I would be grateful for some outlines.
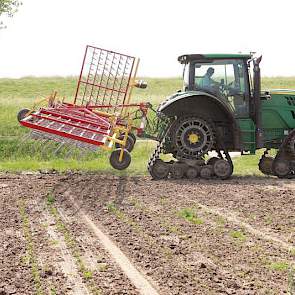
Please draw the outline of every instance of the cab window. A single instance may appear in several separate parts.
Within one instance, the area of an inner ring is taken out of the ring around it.
[[[217,60],[211,63],[195,63],[194,67],[194,89],[211,93],[219,97],[228,101],[231,106],[236,117],[249,117],[249,95],[248,90],[246,87],[246,71],[244,62],[241,60]]]

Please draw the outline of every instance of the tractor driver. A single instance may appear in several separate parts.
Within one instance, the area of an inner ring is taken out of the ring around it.
[[[207,70],[206,74],[203,77],[201,81],[201,88],[213,91],[219,88],[220,84],[212,79],[211,77],[213,76],[214,72],[214,68],[210,67]]]

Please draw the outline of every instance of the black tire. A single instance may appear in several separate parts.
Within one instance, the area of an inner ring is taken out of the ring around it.
[[[175,179],[182,179],[184,176],[185,172],[184,165],[179,163],[174,163],[171,168],[171,177]]]
[[[220,159],[217,157],[213,157],[211,158],[207,161],[207,165],[211,165],[214,166],[214,163]]]
[[[273,162],[272,169],[273,173],[280,178],[284,178],[286,177],[290,174],[291,170],[290,163],[286,160],[276,160]]]
[[[131,156],[128,150],[124,149],[123,154],[123,158],[121,162],[119,160],[121,149],[117,149],[113,151],[112,152],[110,156],[110,163],[113,168],[118,170],[122,170],[127,169],[131,162]]]
[[[267,175],[271,175],[273,174],[272,167],[274,159],[273,157],[267,156],[263,156],[260,160],[258,165],[259,169],[263,174]]]
[[[188,167],[188,170],[187,168],[185,175],[186,173],[186,177],[189,179],[193,179],[196,178],[199,174],[199,170],[197,168],[193,167]]]
[[[229,178],[232,174],[233,170],[232,171],[232,167],[229,162],[223,159],[219,159],[214,163],[213,167],[213,171],[215,175],[219,178],[224,180]]]
[[[290,152],[292,155],[293,156],[295,156],[295,133],[290,139],[288,144],[288,148]]]
[[[128,150],[130,152],[133,150],[135,143],[132,136],[129,133],[127,139],[124,149]],[[115,147],[118,149],[122,147],[119,143],[115,143]],[[125,139],[124,138],[124,135],[120,135],[118,139],[121,140]]]
[[[172,143],[176,151],[179,156],[184,158],[193,159],[200,158],[213,148],[215,140],[213,128],[209,121],[202,118],[198,116],[191,116],[187,117],[182,117],[175,121],[172,129],[170,134],[172,139]]]
[[[17,118],[18,122],[19,122],[25,118],[26,116],[30,111],[29,109],[23,109],[19,111],[17,115]]]
[[[135,145],[137,139],[134,133],[130,132],[128,135],[133,139]]]
[[[201,179],[202,178],[207,179],[211,179],[213,175],[213,167],[210,165],[205,165],[207,166],[202,166],[200,172]]]
[[[154,164],[150,167],[149,168],[149,172],[153,179],[156,180],[166,179],[168,177],[170,170],[170,165],[160,159],[157,159]]]

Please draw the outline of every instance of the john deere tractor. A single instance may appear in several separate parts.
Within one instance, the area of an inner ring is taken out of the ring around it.
[[[259,162],[259,168],[262,173],[269,175],[275,175],[281,178],[292,178],[295,173],[295,90],[279,90],[261,91],[260,63],[262,57],[256,57],[252,54],[191,54],[179,56],[178,61],[184,65],[183,82],[183,90],[177,92],[161,103],[157,110],[158,122],[157,146],[148,163],[148,169],[153,179],[163,179],[170,177],[178,179],[183,177],[192,178],[200,176],[207,179],[213,177],[228,179],[233,173],[233,164],[229,152],[236,151],[246,154],[254,154],[257,149],[265,148],[265,152]],[[161,153],[166,154],[172,154],[173,158],[169,161],[163,161],[160,157]],[[273,158],[268,153],[270,149],[276,149],[277,153]],[[210,151],[215,151],[217,156],[209,157]]]

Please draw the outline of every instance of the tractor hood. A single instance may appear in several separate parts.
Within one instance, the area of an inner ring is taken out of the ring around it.
[[[288,95],[295,95],[295,90],[293,89],[294,90],[290,89],[270,89],[272,90],[265,91],[263,92],[268,92],[270,94]]]

